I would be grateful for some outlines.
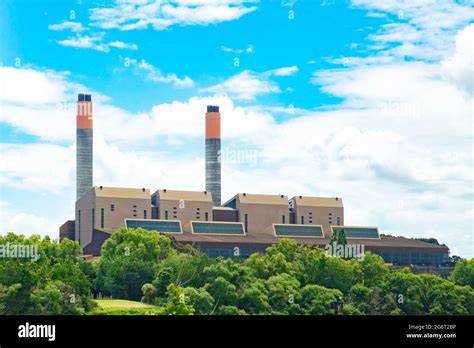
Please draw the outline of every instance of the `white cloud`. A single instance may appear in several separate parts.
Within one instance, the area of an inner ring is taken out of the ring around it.
[[[232,53],[238,55],[243,53],[250,54],[254,52],[254,48],[253,45],[248,45],[245,49],[243,48],[238,48],[236,49],[224,46],[220,46],[222,51]]]
[[[58,145],[41,143],[23,144],[10,144],[0,143],[0,151],[2,155],[0,158],[0,184],[12,187],[21,190],[39,190],[43,192],[48,192],[57,193],[70,185],[75,162],[73,149]]]
[[[149,0],[138,1],[132,0],[122,0],[117,2],[111,7],[94,8],[91,11],[90,19],[94,25],[104,29],[114,29],[125,30],[144,29],[151,27],[156,30],[164,30],[175,25],[206,25],[235,20],[243,16],[256,10],[255,4],[257,0],[164,0],[157,2]]]
[[[285,67],[279,68],[265,72],[264,74],[268,76],[290,76],[295,75],[298,71],[299,70],[297,66],[291,66],[289,67]]]
[[[7,201],[0,201],[0,233],[5,234],[8,232],[22,233],[28,236],[34,234],[38,234],[42,236],[48,235],[58,239],[58,234],[59,226],[65,221],[47,218],[27,212],[18,211],[18,208],[14,208]]]
[[[467,96],[473,97],[474,79],[474,24],[472,24],[459,32],[456,37],[456,45],[455,52],[447,59],[442,62],[442,67],[446,78],[459,88],[465,92]]]
[[[220,93],[224,93],[238,100],[245,101],[253,101],[257,96],[270,93],[279,93],[280,89],[277,84],[269,80],[260,74],[254,73],[248,70],[246,70],[234,76],[221,83],[202,90],[203,92]]]
[[[79,32],[84,31],[89,29],[87,28],[86,28],[79,22],[64,21],[64,22],[57,24],[52,24],[48,26],[48,29],[54,31],[70,30],[73,32]]]
[[[40,71],[33,69],[18,69],[11,67],[0,67],[0,79],[2,82],[0,85],[0,101],[4,102],[19,103],[27,102],[32,104],[53,103],[59,100],[64,100],[66,93],[69,93],[69,88],[74,84],[68,84],[65,80],[66,74],[55,73],[50,71]]]
[[[109,46],[114,47],[121,49],[137,50],[138,48],[139,47],[135,44],[126,43],[121,41],[113,41],[108,44]]]
[[[91,36],[77,33],[75,36],[62,40],[57,41],[59,45],[70,47],[85,49],[91,49],[106,53],[110,52],[110,47],[114,47],[120,49],[138,50],[138,46],[133,43],[126,43],[118,40],[107,43],[105,41],[104,43],[105,33],[95,34]]]
[[[86,49],[91,49],[103,52],[109,52],[110,50],[107,44],[102,43],[103,36],[99,35],[93,36],[76,34],[76,36],[70,37],[64,40],[57,41],[59,45],[70,47]]]
[[[177,77],[175,73],[164,74],[157,68],[143,59],[139,63],[135,60],[131,60],[131,63],[135,68],[138,72],[143,72],[148,80],[150,80],[159,83],[171,84],[176,87],[186,88],[193,87],[195,83],[192,79],[187,76],[181,79]]]
[[[406,56],[417,59],[436,61],[446,56],[452,49],[453,44],[452,38],[460,27],[467,26],[474,18],[474,8],[466,1],[435,0],[413,1],[402,1],[392,0],[388,1],[368,0],[352,0],[352,6],[363,8],[369,11],[375,11],[381,15],[385,15],[394,19],[389,23],[381,26],[376,33],[369,36],[371,40],[382,45],[380,54],[391,55],[398,57]],[[402,48],[392,45],[400,44]]]

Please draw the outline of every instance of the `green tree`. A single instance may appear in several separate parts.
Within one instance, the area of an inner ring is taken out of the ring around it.
[[[207,315],[211,314],[214,308],[215,300],[206,290],[202,288],[198,289],[191,287],[186,287],[184,289],[185,299],[189,299],[189,303],[195,310],[195,314],[202,315]]]
[[[170,284],[167,290],[168,298],[163,314],[168,315],[191,315],[196,311],[191,305],[187,303],[187,300],[183,288],[175,285],[176,284]]]
[[[298,303],[301,299],[300,288],[300,284],[298,280],[290,275],[285,273],[275,275],[269,278],[266,283],[268,291],[269,300],[272,310],[272,314],[296,314],[300,313],[300,309]]]
[[[474,258],[468,260],[462,259],[457,262],[455,267],[449,278],[453,283],[460,285],[468,285],[472,288],[474,288]]]
[[[302,295],[301,300],[301,305],[304,314],[319,315],[330,314],[334,314],[334,304],[339,296],[342,297],[341,291],[334,289],[329,289],[319,285],[306,285],[301,292]]]
[[[263,280],[259,279],[255,279],[245,284],[245,287],[240,291],[238,301],[238,308],[244,308],[247,313],[252,314],[258,314],[262,315],[271,313],[271,307],[269,303],[268,291]]]
[[[141,302],[150,304],[154,303],[154,302],[156,298],[156,293],[157,293],[156,289],[152,284],[148,283],[142,286],[141,290],[143,294],[143,297],[141,298]]]

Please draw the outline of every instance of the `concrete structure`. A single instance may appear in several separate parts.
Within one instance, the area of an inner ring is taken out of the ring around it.
[[[331,236],[332,234],[331,226],[335,225],[339,226],[344,225],[344,211],[342,199],[337,197],[319,197],[295,196],[289,202],[291,223],[305,224],[322,225],[326,236]]]
[[[103,243],[120,227],[141,228],[170,235],[180,244],[190,244],[211,256],[246,257],[255,252],[264,253],[266,248],[278,242],[282,238],[292,238],[301,244],[324,247],[328,244],[333,233],[344,231],[348,244],[365,246],[365,249],[379,254],[388,262],[403,264],[439,265],[448,255],[449,249],[445,246],[435,245],[411,239],[380,235],[377,227],[345,226],[343,199],[336,197],[295,196],[289,200],[286,195],[238,193],[221,206],[220,115],[218,106],[208,106],[206,116],[206,191],[157,190],[150,197],[150,190],[145,188],[92,187],[92,105],[90,95],[79,95],[78,108],[78,152],[77,199],[75,209],[76,220],[64,223],[60,229],[60,238],[73,238],[79,242],[86,254],[99,255]]]
[[[91,95],[89,94],[78,94],[76,126],[76,141],[77,145],[76,154],[76,200],[82,197],[93,185],[93,113]]]
[[[205,140],[205,161],[206,191],[211,192],[213,197],[213,202],[215,206],[220,206],[221,202],[221,128],[220,121],[221,115],[219,111],[219,106],[207,106]]]
[[[274,223],[289,223],[288,197],[285,195],[272,195],[254,194],[240,193],[233,197],[224,204],[224,207],[236,209],[238,212],[238,221],[243,222],[247,233],[253,233],[266,232],[266,229]]]
[[[181,191],[164,189],[162,190],[157,190],[152,196],[153,207],[157,207],[157,213],[153,218],[164,220],[179,220],[183,226],[186,226],[186,230],[190,231],[189,222],[192,221],[213,221],[212,207],[213,209],[212,193],[205,191]]]
[[[79,242],[82,247],[88,246],[92,241],[94,231],[97,229],[104,231],[112,232],[121,227],[125,227],[125,218],[150,218],[151,214],[150,191],[144,188],[127,188],[105,187],[101,186],[92,188],[76,202],[76,207],[75,240]]]

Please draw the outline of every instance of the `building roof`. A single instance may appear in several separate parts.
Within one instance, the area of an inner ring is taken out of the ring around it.
[[[207,191],[190,191],[172,190],[165,189],[161,190],[158,190],[153,194],[158,196],[160,200],[176,200],[195,201],[208,202],[212,202],[212,196],[211,192]]]
[[[269,245],[277,243],[282,238],[287,238],[294,239],[298,244],[315,245],[323,247],[329,243],[330,238],[310,238],[300,237],[296,238],[288,237],[277,237],[266,233],[252,234],[248,234],[244,236],[222,235],[199,235],[188,233],[184,233],[181,235],[175,235],[174,237],[178,242],[191,243],[207,243],[252,244],[262,244]],[[347,240],[348,244],[363,244],[368,250],[373,249],[384,251],[409,249],[407,251],[418,251],[438,253],[448,253],[449,248],[445,246],[441,246],[403,237],[385,236],[381,235],[381,239],[367,239]]]
[[[326,207],[341,207],[342,209],[343,205],[342,198],[336,197],[321,197],[301,196],[296,196],[292,198],[296,203],[297,205],[302,206]]]
[[[115,187],[95,186],[93,188],[95,197],[101,197],[124,198],[146,199],[150,199],[150,190],[145,188],[127,188]]]
[[[222,205],[225,205],[231,201],[236,198],[238,199],[240,203],[245,204],[267,204],[284,205],[288,206],[288,197],[285,195],[277,195],[259,194],[239,193],[234,196]]]

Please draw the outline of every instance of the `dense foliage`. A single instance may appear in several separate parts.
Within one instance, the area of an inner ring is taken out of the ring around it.
[[[353,314],[474,314],[474,260],[460,260],[448,280],[432,274],[414,274],[409,269],[393,270],[378,256],[367,252],[362,261],[327,256],[324,250],[301,245],[290,239],[283,239],[277,244],[268,248],[265,255],[253,254],[247,259],[211,259],[189,246],[178,246],[171,237],[138,229],[120,229],[104,243],[101,259],[93,262],[84,261],[81,257],[81,249],[76,242],[65,240],[60,243],[36,236],[26,237],[12,233],[0,237],[0,245],[17,244],[37,246],[40,257],[35,261],[23,258],[0,258],[0,314],[122,314],[197,315],[288,314],[296,315]],[[97,307],[93,297],[132,300],[154,305],[150,308],[104,310]]]

